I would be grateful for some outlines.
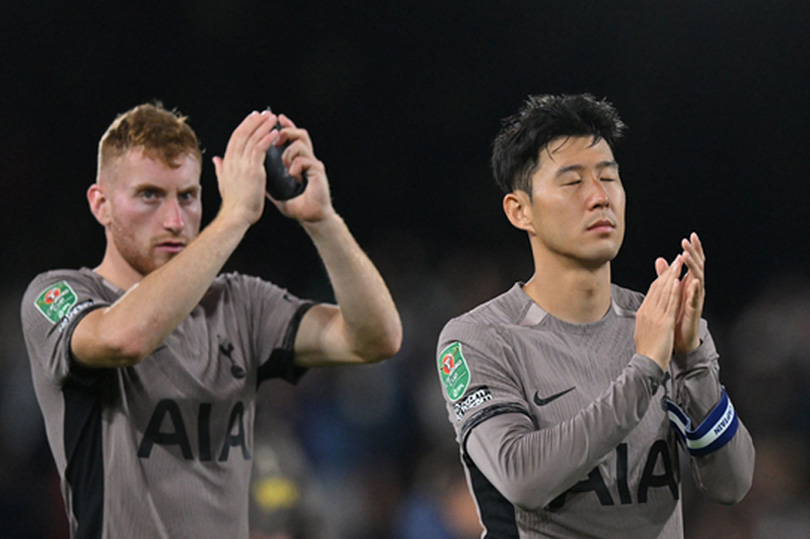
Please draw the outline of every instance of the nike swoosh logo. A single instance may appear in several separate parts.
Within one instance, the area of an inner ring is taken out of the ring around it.
[[[576,386],[573,386],[568,389],[548,397],[542,398],[539,396],[539,392],[535,392],[534,401],[538,406],[544,406],[570,392],[574,390]]]

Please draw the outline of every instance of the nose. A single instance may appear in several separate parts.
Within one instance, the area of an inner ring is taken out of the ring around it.
[[[165,214],[163,224],[164,228],[176,234],[180,233],[184,229],[185,223],[182,210],[181,210],[180,205],[177,199],[167,199],[164,206]]]
[[[588,181],[590,187],[588,195],[588,207],[592,209],[598,209],[610,207],[610,198],[605,187],[600,179],[592,176]]]

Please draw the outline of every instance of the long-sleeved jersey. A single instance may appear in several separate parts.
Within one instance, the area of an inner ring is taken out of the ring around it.
[[[198,305],[152,354],[135,366],[118,368],[86,368],[72,361],[69,341],[78,322],[91,310],[110,306],[124,293],[90,269],[50,271],[37,277],[28,288],[21,307],[23,329],[31,362],[35,391],[45,419],[48,438],[60,475],[72,538],[160,538],[248,537],[248,507],[256,392],[261,381],[276,376],[295,382],[304,371],[293,366],[292,347],[300,319],[310,304],[261,279],[235,274],[219,275]]]
[[[644,295],[613,285],[611,310],[600,320],[589,324],[569,324],[545,312],[516,284],[507,292],[446,324],[438,344],[438,369],[449,416],[457,435],[461,459],[487,538],[588,537],[679,538],[683,536],[678,445],[689,445],[692,471],[699,488],[715,501],[730,503],[740,500],[750,486],[754,462],[753,443],[719,382],[718,355],[705,321],[701,321],[701,345],[694,353],[673,357],[667,374],[652,360],[635,353],[635,316]],[[686,438],[670,425],[677,409]]]

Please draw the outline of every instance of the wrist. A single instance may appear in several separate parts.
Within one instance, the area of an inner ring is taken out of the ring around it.
[[[328,236],[338,230],[345,228],[345,224],[342,218],[332,209],[329,211],[325,212],[323,216],[316,220],[307,220],[299,222],[305,231],[313,238]]]
[[[679,347],[676,347],[675,352],[679,355],[684,355],[692,353],[698,349],[702,343],[701,339],[696,337],[694,340]]]
[[[207,228],[213,228],[225,232],[229,232],[242,235],[248,230],[253,223],[247,218],[247,217],[221,209],[208,226]]]

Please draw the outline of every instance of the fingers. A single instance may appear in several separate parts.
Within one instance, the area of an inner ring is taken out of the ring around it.
[[[255,156],[263,155],[278,136],[278,132],[275,128],[277,122],[275,115],[268,111],[264,111],[258,115],[262,118],[250,133],[248,134],[247,139],[242,152],[244,154],[251,153]]]
[[[290,175],[301,180],[304,172],[307,172],[309,178],[311,170],[317,167],[323,168],[323,164],[312,155],[299,155],[293,158],[288,168]]]
[[[253,111],[244,118],[234,130],[229,139],[224,156],[213,157],[221,200],[220,215],[225,215],[243,220],[250,226],[261,217],[264,207],[264,197],[266,178],[263,163],[266,151],[278,135],[276,128],[277,118],[271,111]]]
[[[702,243],[697,234],[693,232],[681,241],[682,252],[670,265],[661,257],[654,262],[657,278],[651,285],[644,303],[649,303],[650,309],[645,309],[644,319],[657,313],[663,326],[674,331],[674,351],[686,354],[696,349],[700,345],[699,326],[705,298],[705,263],[706,259]],[[637,347],[638,351],[647,350],[660,355],[646,355],[658,360],[660,365],[666,366],[662,348],[654,348],[654,341],[648,341],[644,331],[639,330],[637,325]],[[681,279],[683,265],[687,268],[686,275]],[[645,308],[643,304],[639,313]]]
[[[681,255],[678,255],[670,265],[662,258],[656,259],[656,270],[658,273],[658,278],[651,284],[648,295],[658,308],[666,312],[670,312],[673,306],[673,298],[677,298],[680,294],[679,283],[679,277],[683,263]]]
[[[258,151],[266,151],[275,135],[269,136],[276,124],[277,118],[274,114],[269,111],[265,111],[261,112],[253,111],[241,122],[233,132],[226,148],[226,155],[243,155],[247,151],[257,150]]]
[[[668,308],[674,317],[677,316],[680,306],[681,293],[679,277],[680,275],[683,263],[683,258],[678,256],[670,269],[671,274],[669,291],[670,295]]]
[[[288,144],[282,155],[282,160],[289,171],[290,175],[299,179],[302,177],[302,173],[315,167],[322,166],[319,160],[314,156],[314,150],[311,138],[307,130],[302,128],[298,128],[294,122],[284,114],[278,115],[278,122],[282,127],[278,137],[273,141],[273,145],[279,146]]]
[[[681,245],[684,251],[681,255],[688,270],[682,281],[682,289],[681,306],[676,327],[675,351],[682,353],[689,353],[700,345],[699,326],[705,298],[705,256],[702,244],[697,234],[693,232],[688,239],[681,240]]]
[[[283,114],[277,116],[269,110],[260,112],[254,111],[250,113],[233,132],[226,148],[226,154],[234,154],[241,155],[250,150],[265,151],[272,144],[278,146],[291,142],[284,155],[285,164],[289,167],[293,160],[299,155],[314,155],[312,141],[306,129],[297,128],[295,124],[290,118]],[[275,128],[278,123],[282,128],[279,132]]]
[[[295,128],[296,126],[294,122],[288,117],[284,114],[283,113],[279,115],[279,121],[283,127],[290,127]]]
[[[680,304],[681,288],[679,277],[684,262],[679,254],[670,265],[663,259],[656,260],[656,270],[659,274],[650,286],[645,298],[636,315],[636,328],[634,336],[637,352],[651,358],[659,364],[662,369],[666,369],[672,354],[675,335],[675,326]]]
[[[705,282],[705,256],[702,244],[697,234],[693,232],[688,239],[682,239],[681,244],[684,250],[683,255],[685,263],[688,269],[688,272],[683,281],[689,283],[694,279],[699,283],[697,290],[703,287]]]
[[[662,275],[663,281],[662,299],[665,303],[662,306],[668,314],[674,318],[677,314],[680,303],[679,300],[681,295],[679,278],[683,263],[683,258],[679,255]]]
[[[697,234],[693,232],[688,239],[684,238],[681,242],[683,251],[680,257],[683,263],[688,269],[687,275],[684,278],[684,282],[690,281],[694,278],[702,283],[704,281],[705,265],[705,257],[702,244]],[[671,267],[664,258],[658,258],[655,262],[656,275],[660,277],[663,274]]]
[[[302,128],[298,128],[292,120],[284,114],[280,114],[278,117],[278,121],[282,128],[278,139],[273,143],[278,146],[279,146],[289,141],[292,145],[296,141],[301,141],[305,147],[309,149],[309,151],[314,153],[314,148],[309,134],[307,130]]]
[[[701,282],[696,279],[688,283],[684,292],[684,298],[685,306],[691,307],[693,309],[697,309],[700,305],[702,299],[701,292]]]
[[[695,248],[700,257],[705,261],[705,255],[702,243],[697,233],[693,232],[690,237],[691,243]]]
[[[693,232],[688,239],[684,238],[681,242],[681,245],[687,258],[691,260],[698,265],[702,266],[705,265],[705,256],[702,244],[697,234]]]

